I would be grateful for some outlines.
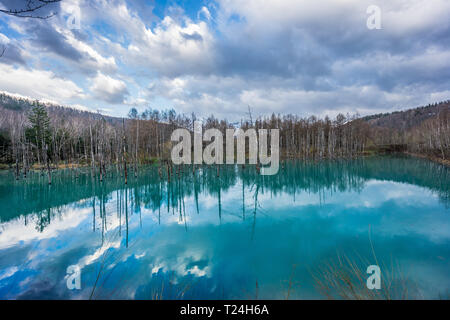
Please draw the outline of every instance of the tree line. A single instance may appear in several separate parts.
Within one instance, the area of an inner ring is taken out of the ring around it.
[[[166,110],[148,109],[140,113],[133,107],[126,118],[120,119],[93,113],[44,104],[34,100],[29,108],[24,107],[24,102],[20,101],[11,108],[0,107],[0,161],[14,167],[16,178],[25,177],[30,169],[38,169],[48,173],[49,184],[51,181],[51,170],[62,165],[78,168],[82,166],[89,166],[102,181],[108,170],[112,169],[123,172],[126,180],[130,171],[137,176],[140,165],[152,163],[157,160],[169,160],[172,143],[170,139],[171,133],[177,128],[186,128],[193,131],[194,123],[197,119],[196,115],[177,114],[173,109]],[[400,130],[372,125],[362,117],[339,114],[333,119],[326,117],[322,119],[313,116],[306,118],[295,115],[274,115],[253,119],[250,108],[248,117],[236,125],[224,119],[220,120],[212,115],[202,121],[204,129],[216,128],[225,133],[225,129],[239,127],[245,130],[250,128],[261,129],[280,129],[280,153],[283,158],[318,159],[333,158],[351,158],[375,149],[381,145],[404,145],[412,152],[437,156],[443,159],[448,159],[450,146],[449,111],[445,109],[433,117],[408,130]]]

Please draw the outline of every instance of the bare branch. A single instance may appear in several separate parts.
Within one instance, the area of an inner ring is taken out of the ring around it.
[[[5,45],[4,47],[3,45],[0,53],[0,57],[2,57],[3,56],[6,49]]]
[[[251,127],[252,125],[253,127],[253,122],[251,108],[249,104],[248,106],[248,113]]]
[[[45,16],[37,15],[33,15],[33,13],[40,9],[45,7],[48,5],[60,2],[62,0],[27,0],[26,8],[18,9],[0,9],[0,13],[2,13],[13,16],[23,18],[47,19],[55,15],[55,12]]]

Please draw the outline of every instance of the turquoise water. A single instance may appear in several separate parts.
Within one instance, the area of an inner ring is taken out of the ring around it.
[[[399,279],[408,284],[410,298],[449,298],[450,287],[450,169],[425,160],[403,157],[371,157],[359,160],[311,162],[287,162],[276,176],[259,176],[254,167],[222,166],[219,178],[215,168],[202,167],[194,175],[189,167],[174,169],[169,183],[164,175],[161,179],[157,167],[141,168],[137,179],[130,173],[128,185],[124,185],[122,177],[113,169],[103,183],[92,178],[88,169],[77,177],[75,171],[63,170],[53,173],[53,185],[47,186],[47,178],[36,173],[25,180],[15,181],[11,172],[0,172],[0,299],[237,299],[325,299],[314,277],[323,266],[343,256],[359,260],[363,270],[370,264],[379,264],[384,277],[391,265],[402,270],[398,274],[392,271],[393,284],[399,283]],[[66,268],[77,264],[81,270],[81,290],[68,290]]]

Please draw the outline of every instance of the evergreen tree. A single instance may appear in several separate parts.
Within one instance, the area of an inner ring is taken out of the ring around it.
[[[42,154],[42,150],[47,150],[49,145],[51,144],[51,136],[50,119],[44,106],[36,101],[33,104],[32,110],[28,116],[28,118],[32,126],[26,130],[26,136],[29,141],[34,144],[37,150],[38,154]]]

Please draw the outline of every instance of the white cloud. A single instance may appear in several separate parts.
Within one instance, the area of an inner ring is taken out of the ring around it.
[[[141,19],[124,1],[112,2],[104,1],[96,4],[104,15],[104,20],[116,30],[117,36],[111,37],[98,37],[103,41],[105,46],[118,57],[130,68],[138,68],[139,72],[147,75],[154,74],[173,76],[195,73],[209,73],[215,68],[214,45],[214,35],[207,21],[193,21],[182,14],[183,12],[179,10],[174,14],[166,16],[161,20],[156,22],[154,26],[147,25],[148,21]],[[201,10],[202,16],[210,17],[210,12],[205,8]]]
[[[125,82],[115,79],[111,77],[98,72],[96,76],[92,81],[91,92],[99,99],[114,104],[123,103],[128,92]]]
[[[71,98],[84,98],[83,90],[70,80],[56,77],[54,73],[50,71],[32,69],[28,69],[21,67],[14,67],[10,65],[0,64],[0,74],[5,75],[5,76],[0,77],[0,87],[3,91],[29,97],[33,99],[38,99],[51,102],[60,103],[68,103]]]
[[[82,53],[86,56],[80,64],[87,70],[96,70],[109,73],[112,73],[118,70],[114,56],[107,57],[107,58],[103,56],[91,46],[84,42],[76,39],[70,32],[64,32],[68,43],[81,53]]]
[[[78,34],[64,28],[63,21],[51,22],[56,31],[62,36],[63,52],[70,51],[76,57],[72,60],[53,54],[51,58],[59,59],[54,72],[66,75],[68,71],[81,76],[94,72],[91,91],[93,98],[115,104],[143,105],[148,101],[170,101],[180,111],[240,118],[247,104],[251,105],[256,115],[274,112],[289,112],[301,115],[334,115],[340,112],[359,112],[363,114],[414,106],[448,98],[448,85],[450,81],[448,62],[450,31],[450,21],[446,18],[450,12],[450,2],[443,0],[376,1],[368,0],[319,1],[299,0],[247,0],[220,0],[207,6],[200,6],[200,10],[190,17],[180,8],[166,8],[166,16],[159,20],[151,13],[144,17],[140,5],[122,0],[93,2],[77,0],[82,8],[82,29]],[[366,28],[366,8],[373,4],[380,5],[382,12],[382,30],[371,31]],[[23,25],[12,21],[7,24],[23,34]],[[40,63],[48,55],[32,55]],[[25,44],[27,54],[36,49]],[[101,28],[91,23],[100,21]],[[149,83],[153,83],[151,90],[146,90]],[[94,109],[102,108],[99,102]]]
[[[6,268],[6,269],[1,271],[0,274],[0,281],[7,278],[11,277],[13,275],[19,270],[17,266],[13,266],[13,267]]]
[[[448,17],[450,10],[450,2],[446,0],[415,0],[413,1],[383,1],[382,7],[385,29],[400,36],[404,36],[408,34],[413,34],[417,35],[424,31],[440,28],[448,28],[450,24]]]
[[[141,65],[148,68],[147,72],[155,71],[163,75],[174,76],[187,73],[196,73],[209,72],[214,68],[213,43],[214,39],[206,23],[202,21],[195,23],[187,19],[183,24],[169,17],[165,17],[161,23],[153,30],[149,29],[143,30],[142,34],[129,45],[127,54],[125,58],[129,63]]]
[[[10,41],[10,39],[5,35],[1,33],[0,34],[0,44],[5,45],[9,43]]]
[[[28,222],[26,224],[23,217],[0,224],[0,229],[2,236],[0,239],[0,249],[16,246],[19,242],[26,243],[30,241],[40,240],[54,238],[70,229],[77,227],[87,218],[90,213],[90,209],[67,208],[61,217],[61,219],[54,219],[41,233],[36,227],[35,221],[39,218],[35,215],[27,216]]]
[[[436,88],[433,90],[416,88],[412,86],[402,86],[393,91],[385,91],[373,84],[351,84],[331,87],[332,89],[325,89],[309,90],[299,85],[300,79],[285,79],[278,77],[267,77],[263,79],[246,79],[238,75],[230,77],[212,76],[189,76],[173,78],[164,77],[150,87],[150,95],[156,95],[163,96],[172,101],[178,111],[188,113],[201,111],[203,116],[213,114],[217,117],[224,117],[231,121],[235,121],[247,117],[247,105],[251,106],[253,111],[259,115],[269,115],[273,113],[292,113],[302,116],[316,115],[322,118],[326,115],[333,117],[340,113],[345,113],[365,115],[415,106],[436,101],[434,97],[445,97],[446,92]]]
[[[200,19],[201,17],[205,17],[207,20],[211,20],[212,17],[210,12],[207,7],[203,6],[199,11],[197,15],[197,18]]]
[[[81,258],[77,264],[80,268],[81,269],[88,265],[92,264],[100,258],[104,257],[104,256],[106,252],[107,251],[112,248],[116,248],[114,249],[120,248],[120,244],[121,242],[122,241],[118,240],[112,242],[107,245],[103,245],[96,249],[94,253],[89,255],[87,255]]]

